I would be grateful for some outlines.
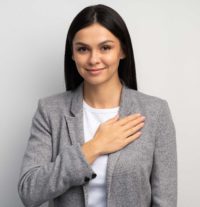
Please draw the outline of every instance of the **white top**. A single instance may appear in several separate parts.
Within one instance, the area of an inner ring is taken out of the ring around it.
[[[97,175],[97,176],[88,183],[88,206],[91,207],[106,207],[106,171],[108,155],[103,155],[101,156],[100,156],[93,162],[91,166],[94,171]],[[89,105],[83,100],[83,118],[84,132],[84,136],[85,142],[86,142],[93,138],[94,135],[99,125],[103,122],[107,121],[107,120],[112,118],[118,113],[119,107],[100,109],[94,108]]]

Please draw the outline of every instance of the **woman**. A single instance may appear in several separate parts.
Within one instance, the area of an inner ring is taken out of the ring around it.
[[[107,206],[112,207],[150,207],[175,207],[177,202],[177,168],[175,128],[167,101],[160,98],[145,94],[137,90],[136,74],[131,40],[125,23],[116,11],[106,5],[93,5],[85,8],[77,15],[71,24],[67,36],[65,56],[65,70],[66,92],[50,96],[39,100],[37,110],[33,118],[31,131],[21,170],[21,174],[18,186],[19,194],[25,206],[38,206],[47,201],[51,201],[52,206],[84,207],[103,207]]]

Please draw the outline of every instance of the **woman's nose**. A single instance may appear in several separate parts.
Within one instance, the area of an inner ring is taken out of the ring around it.
[[[89,59],[89,63],[93,65],[100,62],[100,53],[99,55],[98,51],[91,51],[91,53]]]

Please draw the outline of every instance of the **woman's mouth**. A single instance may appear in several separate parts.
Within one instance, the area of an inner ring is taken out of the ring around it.
[[[106,68],[93,68],[91,69],[85,69],[87,70],[89,74],[94,75],[98,75],[103,72],[101,71],[105,69]]]

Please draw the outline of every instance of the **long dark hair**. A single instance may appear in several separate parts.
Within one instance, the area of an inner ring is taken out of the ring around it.
[[[75,63],[72,59],[72,42],[75,35],[78,31],[82,29],[95,23],[99,23],[107,29],[114,35],[118,38],[121,44],[122,49],[126,57],[120,60],[118,71],[120,80],[127,86],[130,88],[137,90],[137,85],[135,64],[133,50],[130,36],[127,28],[125,23],[119,14],[115,10],[105,5],[99,4],[97,5],[89,6],[80,11],[74,19],[71,24],[68,31],[66,42],[65,51],[64,68],[65,82],[66,90],[72,90],[76,88],[83,80],[83,79],[78,72]]]

